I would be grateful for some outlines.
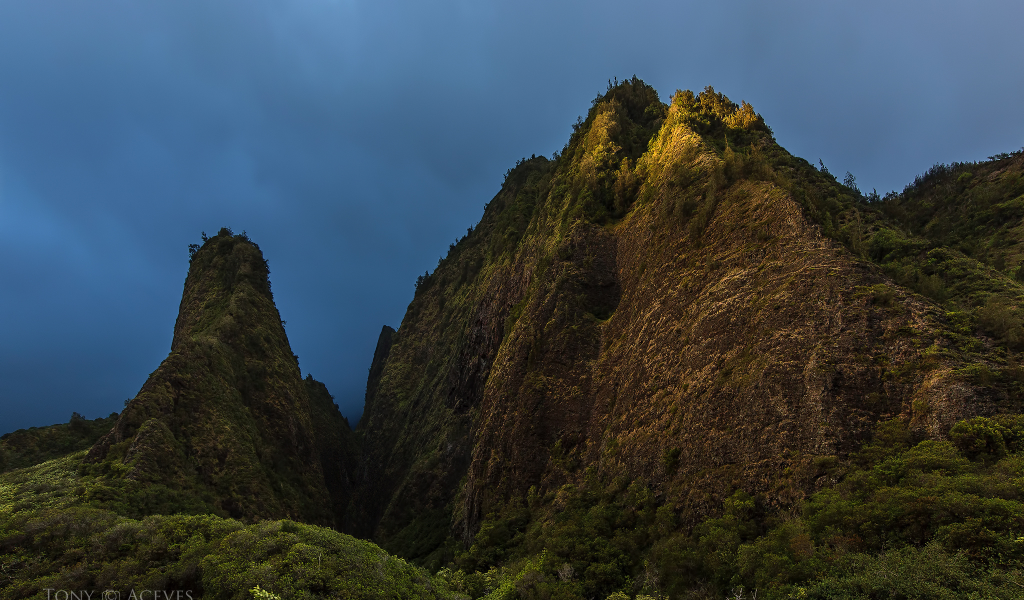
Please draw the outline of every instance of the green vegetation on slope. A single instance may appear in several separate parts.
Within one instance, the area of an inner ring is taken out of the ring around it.
[[[724,502],[721,515],[681,531],[672,507],[659,506],[652,488],[619,475],[606,478],[590,472],[579,487],[568,485],[548,500],[534,496],[489,517],[475,537],[472,547],[457,560],[459,569],[443,573],[455,588],[477,599],[497,589],[494,565],[506,565],[504,578],[520,581],[513,598],[571,598],[606,597],[618,591],[676,598],[720,598],[737,589],[756,590],[758,598],[1019,598],[1024,588],[1024,415],[966,420],[953,427],[952,442],[923,441],[915,443],[900,421],[884,423],[875,439],[847,464],[831,458],[817,467],[838,485],[826,487],[784,512],[773,511],[762,498],[738,491]],[[540,566],[522,566],[530,558],[544,557]],[[523,571],[529,567],[537,573],[523,581]]]
[[[872,236],[868,246],[872,257],[898,281],[963,315],[966,326],[982,331],[999,345],[1017,351],[1024,350],[1024,314],[1020,311],[1024,296],[1024,222],[1024,153],[1019,151],[987,162],[937,165],[898,194],[888,195],[877,205],[892,225]],[[1008,391],[1024,398],[1021,373],[1012,373],[1019,384]],[[1016,366],[1011,358],[1006,364],[1012,369]]]
[[[802,204],[809,218],[820,225],[824,234],[843,243],[853,254],[876,263],[896,283],[917,292],[946,309],[949,322],[945,332],[955,352],[973,362],[983,358],[994,366],[994,372],[983,372],[985,386],[1019,400],[1024,399],[1024,376],[1015,353],[1024,350],[1024,271],[1021,267],[1024,257],[1024,152],[1018,151],[978,163],[938,164],[899,193],[862,195],[856,188],[840,184],[824,168],[821,172],[777,147],[771,154],[772,178]]]
[[[355,465],[350,429],[323,385],[301,377],[297,358],[292,351],[271,291],[268,265],[256,243],[224,228],[200,247],[193,247],[170,354],[152,374],[135,397],[126,406],[112,430],[90,450],[88,472],[117,489],[151,489],[164,486],[171,496],[189,500],[192,506],[211,505],[216,513],[240,519],[293,518],[316,524],[341,526],[349,492],[347,468]]]
[[[129,599],[130,592],[188,590],[194,598],[251,598],[258,589],[265,598],[445,598],[426,574],[370,544],[314,525],[258,518],[285,516],[342,527],[351,489],[350,471],[358,462],[358,452],[348,424],[325,386],[311,377],[301,379],[270,290],[267,264],[255,243],[226,229],[190,248],[191,263],[170,353],[120,415],[88,423],[75,414],[69,424],[18,432],[4,437],[5,453],[21,467],[0,474],[0,598],[50,598],[54,590],[120,590]]]
[[[142,590],[190,591],[193,599],[250,600],[255,586],[285,600],[328,598],[362,599],[451,598],[451,593],[423,570],[391,556],[373,544],[330,529],[286,520],[267,520],[249,524],[208,513],[213,508],[179,493],[161,484],[133,482],[94,476],[83,459],[84,451],[0,475],[0,597],[12,600],[22,598],[53,598],[46,590],[91,590],[98,594],[104,590],[121,591],[121,598],[129,598],[134,589],[137,599]]]
[[[91,420],[85,419],[75,411],[68,423],[41,427],[33,427],[4,434],[0,439],[0,472],[30,466],[91,447],[96,441],[110,430],[117,418],[117,413]]]
[[[1006,562],[990,562],[955,548],[939,525],[912,540],[867,541],[834,551],[810,508],[831,486],[852,480],[880,464],[856,452],[878,424],[896,419],[909,441],[880,443],[884,453],[949,451],[949,428],[966,417],[1021,412],[1017,238],[1004,234],[1003,265],[901,221],[891,207],[912,203],[913,189],[882,199],[786,153],[748,103],[736,104],[714,90],[676,93],[668,107],[641,81],[631,80],[600,95],[560,155],[518,162],[480,222],[419,285],[359,431],[373,476],[353,505],[373,504],[370,533],[390,550],[435,569],[446,565],[455,586],[476,597],[516,579],[513,596],[546,598],[671,591],[673,596],[719,597],[740,585],[779,597],[800,593],[839,597],[880,596],[877,586],[898,569],[924,590],[894,597],[965,594],[976,585],[981,597],[1012,597],[1021,563],[1010,544]],[[1010,455],[992,464],[981,462],[945,482],[965,499],[970,477],[1020,485]],[[1013,205],[1021,166],[1005,156],[989,197],[992,206]],[[1021,223],[1005,206],[970,226],[970,235],[983,241]],[[985,521],[985,507],[1017,499],[982,489],[954,516]],[[819,563],[778,553],[802,531],[818,550]],[[929,473],[904,480],[901,500],[934,496]],[[1011,519],[989,530],[1014,541],[1021,524]],[[871,501],[854,511],[866,523],[877,508]],[[957,206],[961,198],[939,194],[929,202]]]
[[[6,598],[44,598],[46,589],[191,590],[200,598],[249,599],[256,585],[282,598],[434,598],[455,597],[513,599],[670,597],[720,598],[744,588],[762,598],[1018,598],[1024,581],[1024,416],[966,420],[953,428],[951,442],[915,441],[899,421],[888,422],[849,464],[828,460],[817,466],[840,484],[820,490],[785,514],[773,513],[761,498],[738,491],[724,502],[722,515],[682,531],[672,510],[659,506],[650,488],[619,476],[609,479],[590,473],[581,486],[566,485],[551,499],[528,496],[524,503],[489,517],[464,555],[434,578],[369,544],[327,529],[286,521],[264,521],[251,525],[210,515],[149,516],[138,520],[68,501],[89,483],[72,468],[81,454],[0,475],[0,595]]]
[[[48,598],[47,590],[121,591],[121,599],[146,590],[191,592],[191,599],[250,600],[256,587],[286,599],[342,598],[355,600],[449,598],[445,586],[437,586],[426,572],[386,553],[374,545],[325,528],[288,521],[263,521],[247,526],[239,522],[210,515],[150,516],[137,521],[108,511],[82,508],[47,509],[0,516],[0,595],[7,599]]]

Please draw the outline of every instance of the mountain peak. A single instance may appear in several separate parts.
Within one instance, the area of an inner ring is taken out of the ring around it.
[[[366,475],[352,498],[374,535],[389,549],[428,564],[443,558],[447,534],[472,548],[498,515],[512,515],[527,503],[538,522],[566,508],[574,488],[613,486],[619,477],[644,486],[688,526],[712,515],[736,489],[759,496],[770,506],[789,507],[816,485],[816,457],[849,457],[881,424],[896,419],[917,437],[944,438],[955,421],[1006,409],[1009,392],[973,382],[968,374],[994,366],[995,354],[979,343],[974,354],[949,351],[942,340],[959,339],[939,307],[869,261],[888,244],[909,253],[922,247],[885,223],[877,207],[855,190],[780,148],[762,117],[747,102],[736,103],[709,86],[699,93],[678,90],[666,106],[651,88],[635,77],[599,95],[558,156],[520,161],[488,205],[481,221],[421,283],[373,385],[359,427]],[[901,281],[933,281],[900,263]],[[1011,318],[1009,298],[988,312]]]
[[[244,234],[235,235],[226,227],[198,248],[193,245],[190,269],[186,279],[170,353],[125,408],[112,431],[92,448],[90,457],[100,469],[128,480],[165,484],[181,496],[208,497],[213,509],[236,518],[298,518],[320,524],[338,524],[345,505],[337,496],[347,490],[346,476],[335,464],[349,444],[332,438],[349,434],[323,385],[310,379],[304,382],[271,293],[268,265],[258,246]],[[336,420],[335,427],[322,427],[313,420]]]
[[[263,324],[275,338],[285,338],[279,315],[275,318],[277,311],[273,303],[268,264],[258,246],[244,234],[234,235],[229,228],[222,228],[217,235],[206,239],[201,247],[193,246],[189,270],[174,332],[172,350],[186,339],[199,335],[228,340],[234,337],[233,331],[243,331],[248,325]]]

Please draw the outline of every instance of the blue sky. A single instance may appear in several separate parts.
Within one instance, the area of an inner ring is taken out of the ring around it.
[[[573,123],[611,78],[638,75],[668,99],[674,90],[713,86],[734,100],[752,102],[787,149],[838,174],[852,171],[862,189],[898,190],[934,163],[977,160],[1024,146],[1024,66],[1018,42],[1024,4],[1014,1],[942,2],[881,1],[557,2],[274,0],[1,0],[0,5],[0,431],[66,421],[73,410],[94,418],[120,409],[167,354],[188,263],[187,246],[223,226],[247,231],[268,257],[276,299],[301,368],[326,383],[347,416],[359,417],[368,366],[381,324],[399,325],[418,274],[432,268],[451,242],[477,221],[510,166],[523,156],[552,153],[566,143]]]

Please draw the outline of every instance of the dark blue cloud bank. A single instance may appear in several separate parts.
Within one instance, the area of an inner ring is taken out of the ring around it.
[[[707,84],[761,111],[784,147],[837,173],[854,172],[862,189],[898,190],[933,163],[976,160],[1024,146],[1024,66],[1018,45],[1024,7],[1018,0],[967,3],[902,1],[546,2],[278,0],[14,0],[0,3],[0,431],[65,421],[73,410],[94,418],[119,409],[167,354],[187,264],[187,245],[225,225],[248,232],[269,259],[276,298],[302,369],[327,383],[346,415],[357,419],[375,338],[382,324],[399,325],[417,275],[433,267],[451,242],[476,222],[510,166],[520,157],[558,151],[568,138],[572,124],[611,77],[640,76],[667,99],[676,88],[700,90]]]

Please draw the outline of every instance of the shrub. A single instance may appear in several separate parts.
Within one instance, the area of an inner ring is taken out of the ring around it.
[[[1005,298],[998,296],[992,296],[978,312],[979,323],[984,330],[1000,341],[1014,347],[1018,347],[1024,344],[1024,321],[1013,307]]]
[[[959,450],[969,457],[998,458],[1005,456],[1007,449],[1004,434],[1010,432],[996,422],[986,417],[978,417],[966,421],[962,421],[954,425],[950,432],[950,437]]]

